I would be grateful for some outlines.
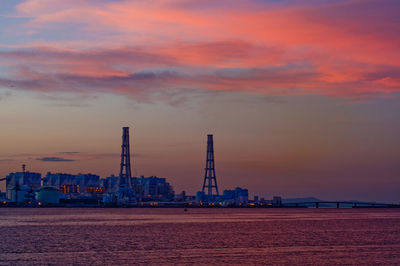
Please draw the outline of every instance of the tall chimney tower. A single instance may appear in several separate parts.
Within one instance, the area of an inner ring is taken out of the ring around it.
[[[202,192],[204,193],[207,187],[207,194],[210,199],[214,196],[219,196],[219,193],[216,178],[215,171],[214,154],[213,139],[213,135],[209,134],[211,135],[206,136],[208,137],[207,146],[207,154],[206,163],[205,174],[203,183]],[[215,194],[213,194],[213,188],[215,188]]]
[[[129,132],[129,127],[123,127],[122,143],[121,150],[121,155],[120,172],[118,182],[118,188],[124,187],[133,189],[132,188],[131,174],[130,153]]]

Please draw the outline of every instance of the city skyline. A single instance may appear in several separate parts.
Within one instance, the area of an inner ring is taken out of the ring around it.
[[[254,195],[270,198],[276,194],[286,198],[313,196],[328,200],[360,200],[398,203],[400,184],[400,115],[400,71],[399,5],[397,1],[340,1],[270,1],[266,0],[214,1],[119,1],[77,1],[20,0],[0,2],[0,177],[19,170],[23,162],[31,172],[93,173],[105,177],[119,172],[121,126],[131,127],[132,176],[160,176],[168,178],[177,192],[185,190],[191,195],[202,188],[206,155],[205,135],[214,134],[216,173],[220,188],[245,187]]]

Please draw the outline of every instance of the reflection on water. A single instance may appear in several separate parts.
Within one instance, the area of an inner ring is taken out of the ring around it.
[[[50,209],[17,209],[5,208],[0,210],[0,264],[125,264],[143,263],[148,264],[233,264],[358,264],[400,264],[400,210],[392,209],[189,209],[187,213],[180,209],[70,209],[66,208]]]

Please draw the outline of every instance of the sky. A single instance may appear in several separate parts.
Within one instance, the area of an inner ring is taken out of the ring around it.
[[[147,0],[69,0],[0,0],[0,177],[19,170],[24,162],[28,170],[38,172],[94,173],[106,177],[119,172],[122,127],[130,126],[133,171],[135,175],[166,177],[177,193],[184,190],[190,195],[201,189],[204,175],[207,134],[214,134],[216,175],[220,190],[241,187],[248,188],[251,196],[256,195],[269,199],[276,194],[286,198],[314,196],[326,200],[359,200],[399,203],[400,173],[400,2],[396,0],[221,0]]]

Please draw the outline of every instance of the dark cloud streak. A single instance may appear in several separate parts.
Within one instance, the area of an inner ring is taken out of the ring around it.
[[[63,158],[61,157],[43,157],[41,158],[37,158],[36,160],[47,162],[70,162],[75,161],[75,160]]]

